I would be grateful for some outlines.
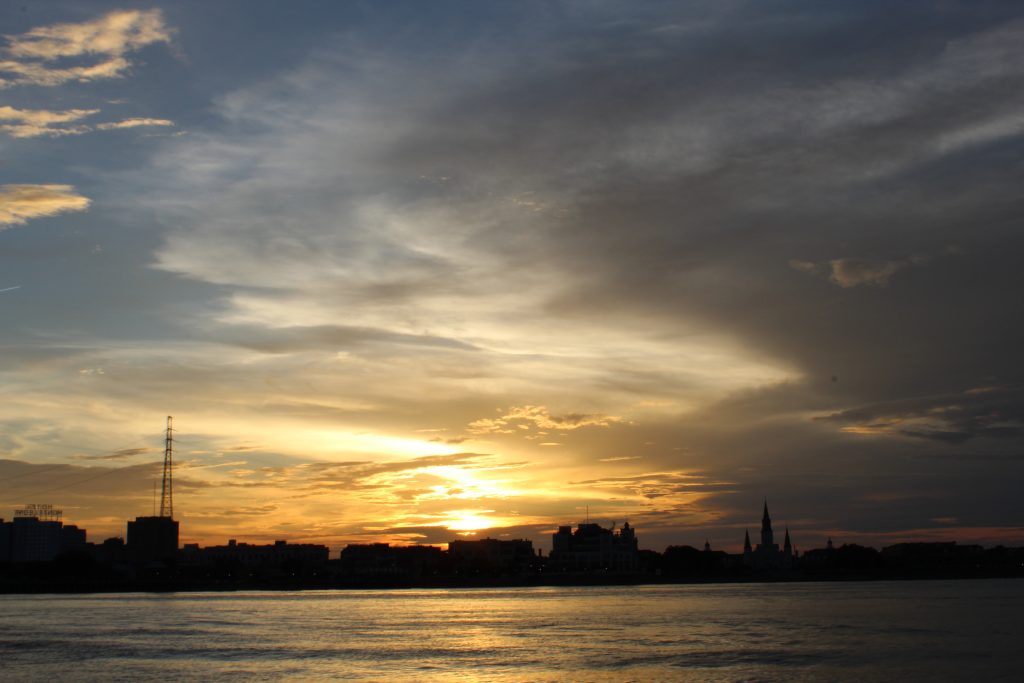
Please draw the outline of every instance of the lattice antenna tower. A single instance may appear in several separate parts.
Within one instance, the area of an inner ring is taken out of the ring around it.
[[[166,428],[164,461],[163,468],[162,489],[160,507],[160,517],[164,517],[173,518],[173,490],[172,473],[173,435],[173,417],[168,415]]]

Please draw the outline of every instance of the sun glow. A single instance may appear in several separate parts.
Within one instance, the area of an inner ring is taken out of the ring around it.
[[[473,532],[486,529],[505,526],[500,519],[484,516],[495,511],[493,510],[453,510],[446,513],[450,517],[441,524],[450,530],[460,532]]]
[[[473,472],[459,466],[438,466],[424,469],[425,473],[444,479],[446,484],[432,486],[433,497],[453,499],[476,500],[483,498],[504,498],[519,495],[519,491],[513,489],[505,488],[506,481],[481,479]]]

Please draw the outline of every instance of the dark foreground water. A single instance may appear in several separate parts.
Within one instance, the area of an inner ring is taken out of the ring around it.
[[[45,596],[0,596],[0,679],[7,681],[150,680],[329,680],[406,681],[849,681],[1024,680],[1024,580],[965,581],[432,590],[145,594]]]

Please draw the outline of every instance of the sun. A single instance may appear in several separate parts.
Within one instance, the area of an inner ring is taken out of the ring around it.
[[[448,519],[442,522],[443,526],[452,531],[465,532],[472,532],[496,527],[503,526],[502,520],[485,516],[495,511],[491,510],[453,510],[447,512]]]

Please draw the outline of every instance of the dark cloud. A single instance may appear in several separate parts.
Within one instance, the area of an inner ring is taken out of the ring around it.
[[[137,455],[153,453],[156,449],[145,447],[131,448],[121,449],[110,454],[98,455],[75,454],[73,457],[78,460],[120,460],[132,457]]]
[[[1006,438],[1020,436],[1024,427],[1024,394],[1018,387],[983,387],[955,394],[909,398],[857,407],[814,418],[818,420],[879,430],[888,430],[909,436],[931,439],[956,444],[975,437],[993,437]]]
[[[338,530],[351,543],[369,542],[382,536],[399,540],[404,543],[431,545],[442,545],[454,540],[475,540],[485,538],[508,539],[534,539],[535,547],[546,551],[550,544],[550,534],[555,530],[551,525],[541,524],[526,524],[490,529],[482,529],[469,533],[459,533],[440,526],[411,525],[376,528],[354,533],[350,530]]]

